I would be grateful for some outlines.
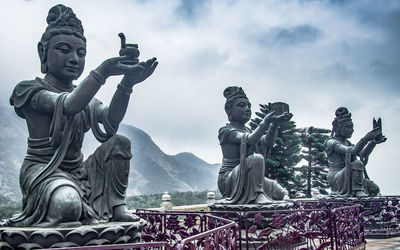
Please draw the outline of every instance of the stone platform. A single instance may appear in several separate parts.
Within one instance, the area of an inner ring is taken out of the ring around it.
[[[235,221],[239,224],[240,228],[243,229],[247,226],[249,227],[255,224],[254,219],[255,215],[257,212],[289,210],[293,209],[295,203],[287,201],[274,201],[267,204],[259,205],[261,204],[250,204],[236,205],[220,203],[217,202],[209,206],[210,212],[217,216],[219,216]],[[265,216],[262,223],[264,225],[271,215],[272,217],[273,215],[271,212],[270,216],[264,214]]]
[[[0,249],[27,249],[50,248],[71,247],[90,246],[116,244],[133,243],[139,242],[143,228],[146,224],[145,220],[142,219],[136,222],[115,222],[103,223],[95,225],[84,225],[79,227],[63,228],[48,228],[26,227],[0,227]]]

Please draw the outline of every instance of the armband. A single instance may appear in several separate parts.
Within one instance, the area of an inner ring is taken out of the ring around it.
[[[129,88],[121,84],[118,84],[117,87],[117,89],[127,95],[130,95],[132,92],[133,91],[132,88]]]
[[[106,80],[98,71],[94,70],[93,69],[90,73],[90,74],[100,85],[104,85],[104,84]]]

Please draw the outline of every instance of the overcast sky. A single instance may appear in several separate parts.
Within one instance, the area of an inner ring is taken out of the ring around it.
[[[58,1],[72,8],[83,24],[88,48],[85,71],[77,83],[104,60],[117,55],[120,45],[118,33],[122,31],[126,34],[128,42],[140,44],[141,60],[157,56],[160,65],[149,79],[135,87],[124,123],[130,124],[146,131],[165,153],[173,154],[189,150],[210,163],[220,162],[222,158],[217,138],[217,130],[227,122],[222,92],[227,86],[236,85],[242,86],[253,105],[253,112],[257,111],[259,103],[282,101],[288,103],[298,127],[315,126],[330,129],[336,108],[346,105],[352,113],[355,126],[355,132],[351,141],[355,143],[371,129],[373,117],[382,117],[384,133],[389,141],[376,147],[367,166],[370,176],[381,188],[383,194],[399,194],[400,113],[400,1],[291,1],[175,0],[133,1],[125,0],[103,1],[77,1]],[[2,26],[0,39],[2,83],[0,87],[0,103],[8,106],[8,98],[15,84],[22,80],[41,76],[36,47],[45,28],[48,9],[54,5],[54,1],[40,1],[0,0],[2,12],[0,19]],[[109,103],[120,77],[109,79],[96,96],[105,103]]]

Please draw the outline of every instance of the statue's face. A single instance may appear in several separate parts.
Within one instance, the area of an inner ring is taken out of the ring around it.
[[[81,39],[73,35],[62,34],[58,34],[53,36],[49,41],[47,57],[48,74],[51,74],[59,80],[63,82],[71,82],[79,77],[82,73],[84,68],[86,51],[86,43]]]
[[[354,126],[352,122],[353,121],[346,121],[346,123],[345,121],[341,127],[339,132],[342,137],[346,138],[350,138],[352,135],[354,131]]]
[[[233,102],[230,114],[231,121],[236,121],[241,123],[245,123],[249,121],[251,117],[251,105],[247,99],[245,98],[239,98]]]

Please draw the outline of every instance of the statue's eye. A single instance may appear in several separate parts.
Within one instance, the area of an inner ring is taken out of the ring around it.
[[[84,49],[79,49],[78,52],[78,56],[83,57],[85,57],[86,53],[86,50]]]
[[[57,50],[62,53],[66,54],[69,53],[70,49],[69,47],[65,45],[61,45],[61,46],[56,47],[56,51]]]

